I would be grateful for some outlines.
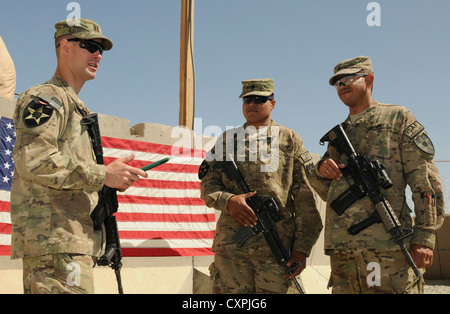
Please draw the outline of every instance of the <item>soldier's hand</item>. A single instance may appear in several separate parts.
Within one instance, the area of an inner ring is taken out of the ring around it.
[[[333,159],[328,159],[324,161],[320,164],[319,170],[320,174],[324,177],[330,180],[340,180],[343,176],[341,169],[345,168],[345,165],[336,163]]]
[[[410,251],[411,257],[412,257],[414,262],[418,268],[426,268],[432,265],[433,263],[433,258],[434,254],[432,249],[428,247],[414,244],[415,245],[411,245]]]
[[[256,226],[257,222],[257,217],[256,215],[246,202],[247,198],[255,196],[257,192],[251,192],[246,194],[236,195],[229,199],[227,206],[228,212],[231,216],[244,226],[246,227],[248,226],[252,227]]]
[[[290,279],[291,279],[299,275],[306,267],[306,256],[303,252],[294,250],[292,253],[291,259],[285,264],[288,266],[292,266],[296,261],[299,265],[294,271],[292,275],[286,275],[283,277]]]
[[[106,172],[105,185],[109,186],[109,187],[118,189],[121,192],[123,192],[139,180],[139,176],[146,178],[149,176],[144,170],[127,165],[130,161],[134,160],[135,156],[131,154],[131,156],[120,158],[114,161],[106,166]]]

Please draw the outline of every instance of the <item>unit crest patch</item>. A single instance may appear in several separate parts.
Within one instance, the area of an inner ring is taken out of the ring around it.
[[[428,135],[425,132],[415,138],[414,141],[418,148],[424,152],[430,155],[435,155],[435,148],[431,140]]]
[[[23,121],[26,127],[31,128],[37,127],[42,125],[49,121],[53,114],[54,108],[45,102],[41,100],[36,100],[31,101],[26,107],[23,112]]]
[[[210,167],[206,160],[204,160],[199,168],[198,174],[198,178],[201,180],[208,174]]]

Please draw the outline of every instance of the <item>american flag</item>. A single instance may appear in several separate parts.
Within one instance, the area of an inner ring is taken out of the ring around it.
[[[10,203],[9,205],[11,185],[14,168],[13,155],[13,151],[16,137],[15,133],[14,124],[12,120],[2,116],[0,119],[0,255],[10,255],[11,230],[10,209]]]
[[[138,168],[167,157],[172,159],[167,163],[148,171],[149,178],[140,181],[123,193],[118,193],[119,209],[116,214],[123,255],[136,257],[143,256],[188,256],[213,255],[211,248],[215,230],[215,214],[214,209],[208,208],[200,198],[200,183],[197,173],[204,156],[203,150],[184,149],[168,145],[157,144],[139,141],[107,137],[102,137],[105,165],[118,158],[134,154],[137,158],[129,164]],[[7,171],[1,166],[1,176],[9,176],[9,188],[0,191],[0,255],[10,255],[10,248],[11,234],[9,196],[12,167]],[[7,125],[13,124],[9,118],[4,125],[2,117],[1,145],[2,159],[4,154],[13,143],[4,142],[8,133],[14,135],[14,131],[8,132]],[[9,163],[12,164],[12,155]]]

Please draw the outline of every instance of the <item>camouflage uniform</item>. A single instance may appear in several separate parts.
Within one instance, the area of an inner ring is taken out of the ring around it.
[[[435,151],[432,143],[423,127],[406,108],[396,105],[381,104],[374,100],[362,117],[352,124],[350,117],[344,122],[344,127],[350,141],[358,153],[365,156],[370,160],[378,160],[386,166],[388,175],[393,183],[393,187],[382,191],[394,210],[402,226],[408,228],[414,228],[414,235],[404,240],[407,247],[412,244],[416,244],[434,248],[435,242],[435,231],[442,225],[444,216],[444,201],[443,188],[438,171],[433,161]],[[382,223],[373,225],[356,235],[349,235],[347,229],[367,218],[375,209],[368,197],[359,200],[349,207],[342,216],[338,216],[329,204],[349,188],[348,180],[328,180],[319,173],[320,161],[309,178],[311,184],[327,204],[325,232],[325,250],[331,257],[333,293],[421,293],[423,289],[423,278],[418,283],[416,278],[400,249]],[[381,264],[381,286],[368,288],[366,282],[367,266],[371,261]],[[331,158],[340,163],[346,164],[348,156],[339,154],[330,144],[321,161]],[[414,222],[405,197],[405,189],[408,184],[411,188],[415,212]],[[336,68],[336,74],[342,69],[348,72],[351,67],[347,62],[362,61],[355,59],[345,61]],[[364,66],[356,64],[355,68],[361,70]],[[334,84],[335,75],[329,83]],[[431,195],[430,201],[425,195]]]
[[[299,135],[289,128],[279,125],[272,121],[269,127],[265,128],[267,135],[259,136],[255,135],[256,129],[246,125],[226,132],[217,140],[215,148],[209,153],[202,167],[206,173],[201,182],[201,196],[208,206],[221,211],[212,248],[215,253],[215,260],[210,269],[214,293],[287,293],[290,282],[283,277],[284,271],[273,256],[262,233],[253,236],[240,249],[232,238],[243,226],[228,213],[227,206],[228,200],[235,195],[243,194],[233,179],[223,172],[219,161],[224,160],[227,152],[231,152],[237,165],[250,189],[263,199],[273,197],[279,206],[283,219],[275,225],[285,248],[300,251],[308,256],[322,229],[322,224],[315,200],[307,179],[307,171],[311,171],[313,167],[312,159]],[[271,158],[261,158],[261,148],[266,147]],[[262,84],[256,84],[251,90],[256,91]],[[279,151],[275,147],[274,142],[279,144]],[[244,94],[247,87],[244,80]],[[252,149],[258,147],[259,151]]]
[[[34,292],[73,293],[83,292],[92,293],[92,269],[87,273],[81,273],[82,285],[66,286],[66,280],[72,271],[67,265],[72,262],[80,264],[80,270],[92,268],[94,259],[100,255],[102,248],[102,232],[95,232],[90,214],[98,202],[98,191],[102,188],[105,178],[105,166],[97,164],[86,127],[79,124],[83,117],[91,112],[78,97],[74,89],[61,78],[55,75],[52,79],[41,85],[33,86],[22,94],[17,102],[14,118],[17,137],[14,152],[15,168],[11,192],[11,207],[12,235],[11,258],[24,260],[24,288],[26,293]],[[84,36],[81,31],[87,27],[99,27],[93,21],[81,20],[85,28],[75,29],[74,36]],[[57,35],[66,30],[61,26],[62,22],[57,24]],[[102,34],[97,32],[95,39]],[[96,32],[89,32],[93,37]]]

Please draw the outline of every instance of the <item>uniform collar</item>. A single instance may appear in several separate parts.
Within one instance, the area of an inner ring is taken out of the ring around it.
[[[374,111],[376,108],[378,104],[378,102],[377,100],[373,100],[372,102],[366,110],[363,116],[355,122],[355,125],[368,120],[373,116]],[[345,124],[352,125],[350,118],[350,114],[344,122]]]
[[[267,127],[269,129],[274,125],[276,124],[274,120],[272,119],[269,125],[265,127]],[[243,127],[245,130],[248,126],[246,122],[243,126]]]
[[[77,96],[75,89],[71,86],[61,77],[57,75],[54,75],[52,79],[49,82],[55,85],[60,87],[64,87],[67,90],[73,95],[70,96],[76,96],[76,98],[78,98],[78,94]]]
[[[61,77],[57,75],[54,75],[53,77],[48,83],[52,84],[56,86],[61,87],[67,92],[69,96],[73,101],[80,112],[80,114],[84,116],[85,115],[91,112],[79,98],[74,88],[70,85]]]

